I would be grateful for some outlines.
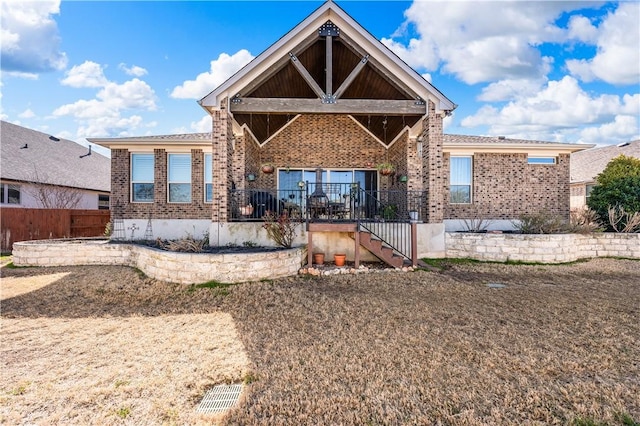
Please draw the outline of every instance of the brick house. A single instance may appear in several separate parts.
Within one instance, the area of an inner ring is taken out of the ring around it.
[[[573,153],[571,157],[570,186],[570,203],[571,209],[576,209],[585,208],[591,191],[596,184],[596,178],[605,168],[609,162],[620,155],[624,155],[630,157],[640,158],[640,139],[615,145],[594,148]]]
[[[443,135],[443,119],[457,106],[388,49],[330,0],[198,103],[212,116],[212,133],[91,140],[112,150],[112,211],[123,220],[125,229],[144,229],[145,223],[152,223],[154,236],[179,238],[187,233],[208,233],[213,244],[269,243],[261,226],[264,211],[285,211],[302,221],[297,242],[309,244],[310,252],[320,250],[328,254],[343,252],[356,261],[378,258],[398,266],[399,258],[443,257],[445,224],[455,230],[462,219],[478,216],[506,220],[516,218],[519,214],[543,209],[569,215],[569,154],[584,147],[565,144],[491,138]],[[392,164],[395,172],[385,176],[381,164]],[[384,240],[388,249],[381,248],[378,239]]]

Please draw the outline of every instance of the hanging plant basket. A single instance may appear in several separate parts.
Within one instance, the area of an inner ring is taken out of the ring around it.
[[[268,174],[270,174],[274,172],[275,171],[275,167],[273,165],[269,164],[264,164],[266,165],[262,165],[261,169],[263,173]]]
[[[389,176],[394,174],[395,172],[395,166],[389,163],[381,163],[376,166],[376,167],[381,175],[385,176]]]

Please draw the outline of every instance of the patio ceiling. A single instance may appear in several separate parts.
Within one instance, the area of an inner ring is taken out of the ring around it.
[[[230,102],[230,109],[238,125],[247,125],[260,144],[267,140],[299,113],[322,113],[349,114],[386,145],[390,144],[405,127],[415,125],[426,112],[425,102],[398,79],[386,72],[373,57],[358,47],[334,25],[333,32],[323,34],[322,28],[333,25],[329,20],[314,36],[307,39],[285,57],[279,59],[269,71],[243,88]],[[331,75],[327,77],[327,70],[331,70]]]

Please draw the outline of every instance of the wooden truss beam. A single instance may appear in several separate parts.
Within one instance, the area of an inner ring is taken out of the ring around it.
[[[417,102],[413,100],[389,100],[367,99],[341,99],[333,103],[323,103],[321,99],[295,98],[243,98],[237,97],[232,100],[230,107],[232,113],[245,113],[266,114],[270,113],[289,114],[308,113],[386,115],[392,116],[409,115],[426,115],[426,105],[422,102]]]
[[[306,82],[316,94],[320,99],[326,98],[326,95],[322,89],[313,78],[309,72],[293,53],[289,53],[290,57],[293,64],[297,70]]]
[[[343,82],[336,91],[334,95],[335,100],[339,99],[342,95],[355,79],[358,75],[365,67],[368,61],[369,55],[366,55],[354,68],[347,78]]]
[[[332,61],[333,57],[332,50],[332,43],[333,37],[327,34],[325,43],[326,45],[326,59],[325,76],[326,98],[332,98],[333,86],[333,76]]]

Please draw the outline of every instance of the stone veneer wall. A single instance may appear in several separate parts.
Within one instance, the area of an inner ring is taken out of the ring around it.
[[[164,281],[185,284],[201,283],[213,280],[226,283],[235,283],[277,278],[296,275],[306,258],[306,249],[302,247],[285,250],[267,252],[220,254],[167,252],[147,247],[129,244],[112,244],[105,240],[42,240],[15,243],[13,247],[13,263],[18,266],[48,266],[107,265],[120,265],[136,267],[152,278]]]
[[[449,196],[450,154],[445,153],[442,173],[446,183],[445,219],[467,219],[478,218],[501,219],[515,219],[524,214],[545,211],[569,217],[569,184],[570,180],[569,155],[565,154],[559,156],[555,165],[535,165],[527,163],[527,154],[475,153],[473,159],[472,204],[449,204]]]
[[[499,234],[445,233],[446,257],[455,258],[469,258],[486,261],[516,261],[550,263],[572,262],[581,259],[599,257],[620,257],[640,259],[640,234],[598,233],[584,235],[580,234]]]

